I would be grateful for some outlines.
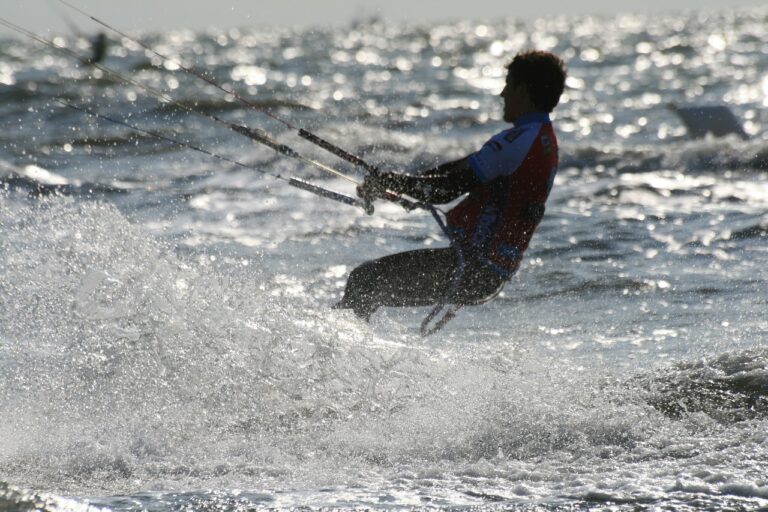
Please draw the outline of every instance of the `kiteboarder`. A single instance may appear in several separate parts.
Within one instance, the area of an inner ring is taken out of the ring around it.
[[[447,231],[451,234],[452,247],[423,249],[394,254],[363,263],[350,273],[342,299],[335,307],[352,309],[357,316],[366,320],[381,306],[398,307],[427,306],[444,302],[461,305],[478,304],[494,298],[518,268],[535,229],[543,217],[546,200],[552,187],[558,166],[558,145],[549,115],[558,103],[564,88],[566,70],[562,59],[550,52],[531,50],[517,54],[507,68],[506,83],[500,95],[504,103],[504,120],[514,126],[493,136],[476,152],[458,160],[446,163],[415,176],[388,172],[371,172],[356,191],[367,202],[387,196],[387,191],[410,196],[426,204],[446,204],[466,194],[465,198],[446,214]]]

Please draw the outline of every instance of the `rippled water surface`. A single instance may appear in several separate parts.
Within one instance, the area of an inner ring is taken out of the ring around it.
[[[768,506],[768,150],[768,10],[682,13],[665,17],[562,18],[546,21],[412,25],[377,22],[336,29],[247,28],[204,32],[182,30],[130,35],[255,103],[256,111],[123,37],[112,36],[104,70],[79,64],[73,54],[88,56],[88,42],[63,33],[53,41],[73,52],[58,51],[19,35],[0,44],[0,230],[0,510],[230,510],[301,507],[378,508],[442,507],[750,510]],[[379,203],[375,214],[308,194],[266,174],[299,177],[351,194],[355,185],[247,140],[209,117],[265,129],[284,143],[359,180],[363,172],[308,143],[267,113],[327,138],[383,168],[410,171],[469,154],[500,129],[504,66],[515,52],[533,46],[562,54],[570,70],[566,92],[555,116],[562,166],[543,221],[520,270],[496,301],[463,311],[437,335],[420,339],[417,328],[427,309],[381,311],[368,326],[343,311],[331,310],[352,267],[371,257],[446,243],[429,215]],[[746,136],[693,138],[670,106],[726,105],[743,125]],[[230,159],[223,160],[160,140],[147,131],[176,139]],[[137,126],[143,133],[71,108],[66,103]],[[160,90],[189,109],[158,100],[138,83]]]

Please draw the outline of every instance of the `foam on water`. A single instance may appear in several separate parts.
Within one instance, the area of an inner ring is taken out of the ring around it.
[[[15,203],[8,194],[0,215],[4,263],[0,277],[2,355],[0,457],[4,478],[35,488],[81,494],[220,488],[270,489],[267,501],[288,504],[377,503],[374,487],[401,504],[422,498],[460,505],[492,500],[555,503],[560,499],[648,502],[669,494],[766,498],[764,470],[767,353],[763,351],[666,371],[624,382],[597,365],[586,371],[567,359],[542,358],[535,337],[526,344],[477,338],[475,350],[449,340],[424,342],[394,322],[385,339],[353,319],[317,307],[301,297],[276,297],[268,279],[258,273],[259,262],[211,262],[211,255],[179,256],[106,203],[53,198],[31,205]],[[720,395],[697,388],[697,368],[721,374],[738,388],[713,385]],[[303,498],[297,490],[337,489],[328,503],[321,494]],[[734,398],[738,392],[746,393],[743,404]]]
[[[13,419],[7,439],[16,439],[13,448],[37,475],[45,471],[44,459],[62,457],[61,464],[85,464],[75,475],[112,470],[131,473],[120,447],[152,453],[203,432],[252,424],[268,429],[289,429],[306,414],[323,417],[375,398],[376,393],[387,393],[386,383],[370,397],[344,382],[357,381],[353,374],[373,371],[364,366],[344,364],[365,334],[348,322],[336,322],[332,332],[324,324],[323,315],[302,312],[306,304],[280,305],[257,280],[239,281],[232,271],[225,276],[212,270],[208,255],[192,263],[181,261],[107,204],[79,204],[55,199],[49,203],[17,210],[3,219],[5,264],[2,283],[4,339],[11,340],[4,348],[5,413]],[[80,451],[71,443],[85,443]],[[222,414],[230,423],[218,423]]]

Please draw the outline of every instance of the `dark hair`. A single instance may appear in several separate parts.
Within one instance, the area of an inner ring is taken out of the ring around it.
[[[564,88],[567,71],[562,59],[550,52],[535,50],[529,50],[516,55],[507,68],[509,73],[515,84],[525,84],[532,101],[537,107],[547,112],[551,112],[558,103]]]

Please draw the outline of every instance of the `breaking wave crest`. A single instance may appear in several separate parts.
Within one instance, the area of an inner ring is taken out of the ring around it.
[[[689,414],[703,413],[719,422],[731,423],[766,417],[768,413],[768,349],[754,349],[733,353],[728,353],[693,361],[685,361],[677,363],[665,369],[656,371],[651,374],[641,375],[630,381],[645,392],[647,402],[667,416],[677,419]]]

